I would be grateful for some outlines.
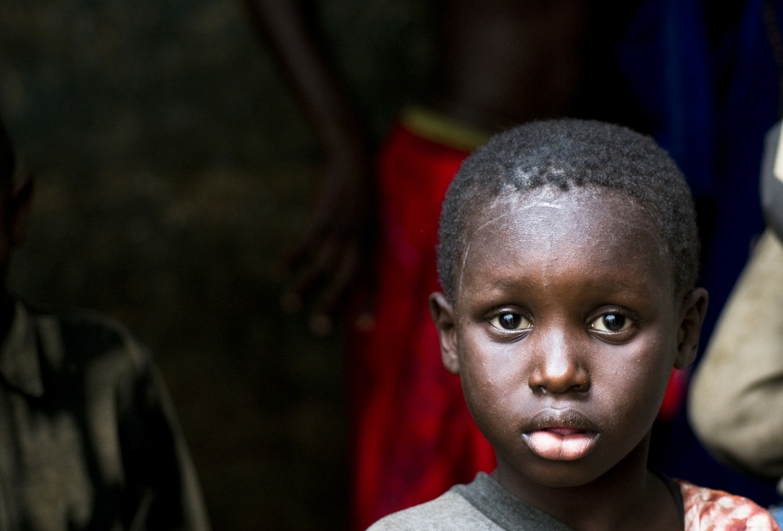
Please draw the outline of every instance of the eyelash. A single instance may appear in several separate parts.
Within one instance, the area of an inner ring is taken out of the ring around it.
[[[621,312],[613,311],[603,313],[588,323],[588,328],[602,334],[620,334],[631,328],[636,322],[633,318]],[[607,323],[606,319],[612,316],[619,317],[620,321],[620,330],[612,330],[608,328],[613,325]],[[595,326],[596,323],[601,323],[605,329],[600,329]]]
[[[601,314],[588,322],[587,328],[592,331],[603,337],[616,337],[621,334],[625,333],[637,324],[638,320],[623,312],[615,311],[608,311]],[[533,327],[532,320],[517,311],[501,310],[493,313],[488,319],[489,324],[495,329],[503,333],[512,333],[529,332]],[[519,321],[514,328],[506,328],[502,326],[500,321],[501,317],[509,315],[515,316]],[[619,318],[620,322],[619,326],[619,330],[610,330],[611,324],[606,324],[606,319],[613,316]],[[517,327],[525,322],[529,324],[521,328]],[[595,323],[600,323],[604,329],[598,328]]]
[[[505,310],[501,310],[494,313],[488,320],[491,326],[492,326],[496,329],[506,333],[517,332],[521,332],[529,330],[532,328],[532,321],[518,312]],[[502,316],[516,316],[519,320],[518,326],[526,321],[528,325],[521,328],[513,327],[515,328],[506,328],[502,326],[500,320]]]

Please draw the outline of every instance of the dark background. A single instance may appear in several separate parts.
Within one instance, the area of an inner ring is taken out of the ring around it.
[[[28,300],[98,309],[126,323],[151,349],[166,379],[198,471],[214,529],[338,529],[343,526],[347,459],[340,337],[314,338],[308,333],[306,316],[284,314],[279,303],[285,277],[282,259],[303,235],[318,185],[318,144],[251,23],[242,0],[3,0],[0,4],[0,110],[25,166],[37,180],[28,242],[13,260],[10,287]],[[424,2],[413,0],[324,0],[316,4],[330,47],[343,66],[343,73],[376,137],[380,137],[401,104],[419,99],[427,84],[431,45]]]

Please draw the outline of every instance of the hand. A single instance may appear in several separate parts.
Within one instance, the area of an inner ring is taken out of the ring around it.
[[[283,309],[293,312],[307,306],[309,314],[309,326],[312,333],[318,336],[328,335],[332,331],[334,316],[352,292],[369,293],[372,277],[372,257],[376,232],[376,220],[373,189],[369,158],[363,149],[342,151],[327,156],[322,189],[312,224],[307,235],[287,260],[291,281],[282,299]],[[371,314],[360,310],[358,326],[371,326]],[[362,305],[369,308],[369,300]]]
[[[323,188],[311,228],[303,242],[288,260],[292,281],[282,300],[285,310],[296,311],[306,304],[310,312],[310,328],[316,335],[326,335],[332,330],[332,316],[350,292],[360,285],[359,278],[369,285],[369,262],[375,230],[371,170],[366,143],[368,136],[361,118],[328,58],[323,53],[318,28],[313,26],[314,17],[308,16],[310,6],[299,0],[248,0],[252,16],[302,104],[326,153]]]

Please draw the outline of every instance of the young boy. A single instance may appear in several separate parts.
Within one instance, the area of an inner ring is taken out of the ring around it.
[[[10,141],[0,123],[0,323],[0,527],[3,531],[150,530],[208,531],[209,526],[195,472],[163,384],[146,350],[121,326],[104,317],[82,312],[55,312],[31,307],[8,293],[4,283],[12,249],[22,241],[31,192],[30,178],[14,180],[15,160]]]
[[[692,201],[686,183],[673,161],[651,139],[621,127],[595,122],[565,120],[531,123],[498,135],[466,160],[447,193],[440,222],[438,268],[443,292],[430,296],[431,311],[439,332],[443,363],[449,371],[460,376],[466,402],[477,425],[495,449],[498,464],[492,475],[479,474],[470,485],[458,485],[433,501],[388,516],[371,527],[372,531],[413,529],[654,530],[778,530],[768,513],[747,499],[654,474],[646,469],[650,430],[661,403],[672,367],[684,368],[694,359],[707,303],[707,291],[695,286],[699,248]]]

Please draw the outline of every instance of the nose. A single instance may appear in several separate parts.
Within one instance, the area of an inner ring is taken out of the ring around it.
[[[577,341],[567,339],[563,333],[555,333],[542,338],[534,356],[534,366],[529,378],[529,387],[535,393],[547,394],[584,393],[590,390],[591,384],[588,370],[584,366],[582,353]]]

